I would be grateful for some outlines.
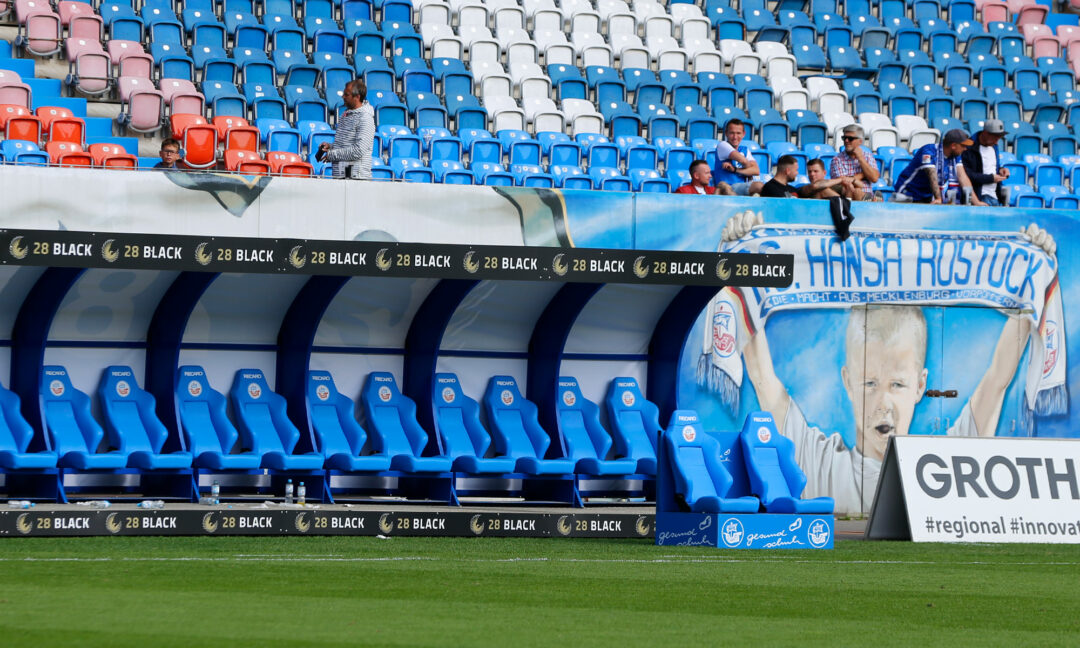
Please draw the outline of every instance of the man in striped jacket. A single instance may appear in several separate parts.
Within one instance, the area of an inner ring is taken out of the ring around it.
[[[366,100],[366,84],[362,79],[358,79],[346,84],[343,95],[344,103],[348,109],[338,120],[333,144],[324,143],[320,146],[318,159],[333,163],[333,178],[372,179],[372,154],[375,131],[374,109]]]

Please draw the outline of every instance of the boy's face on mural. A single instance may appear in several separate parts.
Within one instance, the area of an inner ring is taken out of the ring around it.
[[[890,436],[908,434],[915,407],[925,391],[927,371],[924,367],[924,358],[917,357],[915,336],[909,332],[901,332],[887,341],[872,338],[867,340],[864,352],[851,353],[841,371],[843,383],[852,404],[856,427],[856,448],[866,457],[882,460]]]

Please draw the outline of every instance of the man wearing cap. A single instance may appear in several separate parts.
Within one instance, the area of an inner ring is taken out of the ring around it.
[[[983,128],[974,138],[975,145],[965,151],[962,155],[962,163],[969,182],[961,184],[965,190],[971,189],[971,204],[979,206],[1000,206],[1008,201],[1003,199],[1007,192],[1002,184],[1009,176],[1008,170],[1000,167],[1000,153],[996,147],[1006,133],[1002,120],[991,119],[985,121]]]
[[[962,129],[953,129],[947,132],[940,144],[927,144],[916,151],[911,161],[901,172],[894,185],[893,201],[938,204],[943,203],[942,188],[947,187],[953,177],[963,186],[970,182],[964,172],[961,156],[966,149],[974,144],[967,132]]]
[[[830,178],[853,177],[852,183],[832,188],[837,192],[852,200],[872,199],[873,195],[869,188],[881,177],[874,155],[867,155],[867,151],[863,149],[864,133],[863,128],[855,123],[845,127],[842,132],[843,150],[834,157],[830,165]]]

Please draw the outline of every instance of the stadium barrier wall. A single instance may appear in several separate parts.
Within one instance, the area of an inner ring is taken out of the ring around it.
[[[857,203],[852,237],[843,243],[833,235],[827,202],[432,185],[337,182],[312,183],[290,178],[249,178],[224,174],[140,174],[26,167],[0,173],[6,228],[184,235],[547,247],[792,253],[797,258],[790,288],[687,293],[665,286],[605,285],[571,316],[558,371],[578,378],[585,396],[599,403],[612,376],[634,376],[667,415],[677,407],[698,410],[709,429],[735,429],[750,410],[776,409],[779,429],[800,447],[799,460],[810,480],[805,496],[834,496],[838,512],[867,512],[877,482],[884,443],[892,433],[1077,437],[1067,341],[1080,339],[1068,305],[1079,302],[1073,212]],[[144,365],[147,327],[161,298],[178,279],[174,271],[114,271],[93,268],[76,277],[60,300],[46,340],[45,361],[67,363],[75,385],[91,390],[108,364]],[[180,363],[206,365],[212,384],[224,392],[236,367],[262,367],[273,385],[281,322],[307,277],[224,271],[194,296],[181,344]],[[330,299],[314,333],[310,367],[333,371],[343,393],[356,395],[368,370],[389,370],[400,380],[411,321],[439,280],[418,277],[347,280]],[[436,370],[458,372],[465,392],[477,396],[488,376],[505,372],[526,380],[534,326],[561,287],[542,281],[482,281],[459,302],[444,330]],[[43,269],[3,267],[5,308],[0,313],[0,338],[10,340],[16,314]],[[873,357],[902,376],[874,376],[854,371]],[[734,218],[736,236],[724,242],[724,229]],[[0,372],[10,367],[9,355],[0,351]],[[879,358],[898,347],[909,357]]]

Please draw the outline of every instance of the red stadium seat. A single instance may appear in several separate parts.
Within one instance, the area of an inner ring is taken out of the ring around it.
[[[201,115],[183,114],[178,115],[171,115],[170,120],[171,137],[178,140],[182,140],[186,129],[191,126],[197,125],[204,126],[208,124],[207,120]]]
[[[100,143],[96,143],[89,146],[89,151],[94,161],[95,166],[107,168],[122,169],[135,169],[138,165],[138,161],[136,156],[129,154],[121,147],[114,144]]]
[[[37,145],[40,141],[42,128],[40,119],[35,116],[25,107],[18,105],[0,105],[0,128],[6,139],[30,141]]]
[[[186,127],[183,132],[182,146],[184,154],[181,162],[189,167],[198,168],[206,168],[214,166],[217,161],[217,148],[218,140],[216,128],[208,124],[194,124]]]
[[[69,109],[46,106],[38,108],[35,113],[41,121],[43,131],[46,139],[50,141],[58,141],[75,143],[81,146],[84,142],[85,130],[85,121],[72,115]]]
[[[247,150],[226,150],[224,154],[224,158],[226,169],[233,172],[249,175],[268,175],[271,171],[271,167],[269,163],[261,158],[258,154]]]
[[[283,175],[306,176],[310,177],[313,173],[313,169],[312,165],[306,162],[297,154],[290,152],[271,152],[267,154],[267,159],[270,164],[271,170],[274,174]]]
[[[45,147],[46,152],[48,153],[53,164],[61,166],[81,166],[92,167],[94,163],[93,157],[82,149],[81,145],[68,142],[48,142]]]

